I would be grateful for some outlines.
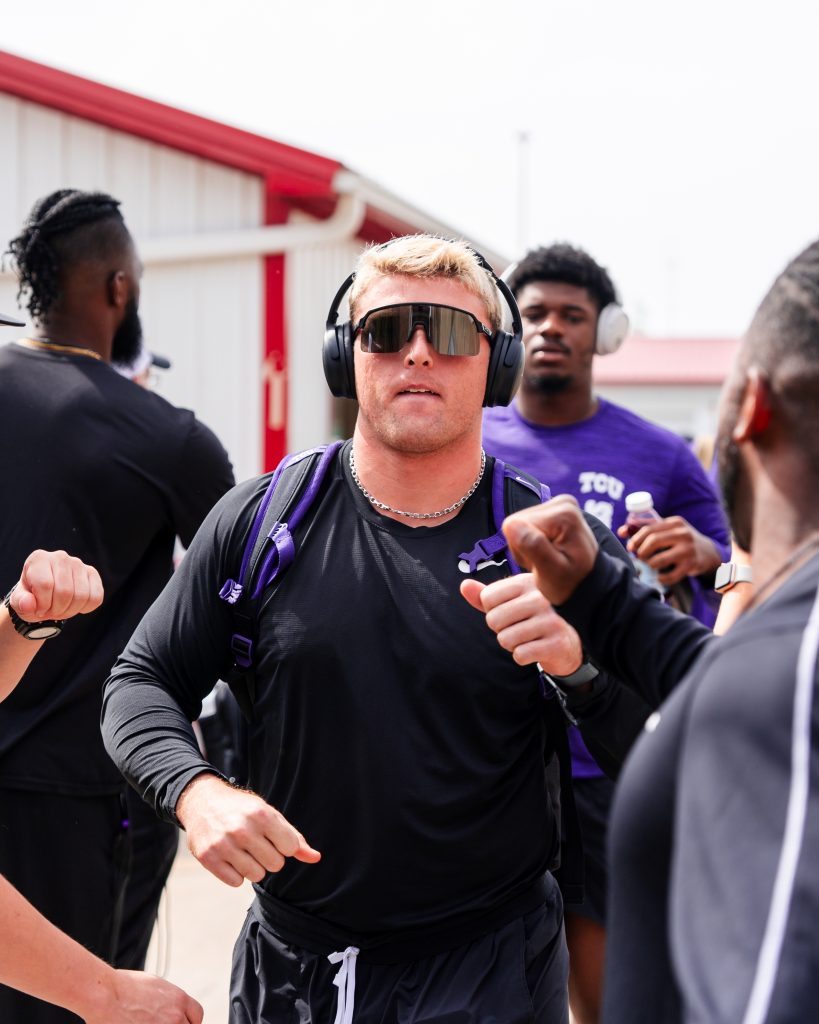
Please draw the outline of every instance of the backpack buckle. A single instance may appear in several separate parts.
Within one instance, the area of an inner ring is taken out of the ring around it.
[[[230,644],[233,655],[237,665],[243,669],[249,669],[252,665],[253,651],[253,644],[252,640],[240,634],[233,634]]]
[[[492,536],[477,541],[471,551],[460,553],[459,559],[467,562],[469,567],[469,573],[476,573],[479,562],[492,560],[494,556],[503,551],[507,548],[507,543],[503,532],[499,531]]]
[[[241,583],[238,583],[229,578],[223,585],[219,593],[219,597],[231,605],[235,605],[243,593],[243,587]]]

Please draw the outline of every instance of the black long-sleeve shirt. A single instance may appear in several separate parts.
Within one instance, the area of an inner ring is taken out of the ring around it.
[[[375,948],[397,933],[422,935],[428,952],[430,933],[480,935],[500,915],[521,913],[521,900],[537,902],[540,882],[557,849],[557,831],[547,793],[540,680],[534,667],[517,667],[478,613],[460,597],[460,553],[492,533],[490,473],[456,519],[438,526],[411,528],[377,514],[352,483],[343,448],[296,537],[298,552],[292,568],[268,590],[260,611],[250,785],[292,822],[324,856],[317,866],[291,861],[261,884],[268,906],[280,907],[280,926],[296,916],[326,937],[342,932],[362,948]],[[216,596],[225,580],[236,577],[246,533],[267,480],[263,478],[236,489],[218,505],[196,537],[178,572],[138,629],[113,672],[105,696],[103,730],[107,748],[128,778],[169,819],[187,781],[209,767],[199,754],[189,725],[216,679],[230,667],[231,610]],[[473,575],[486,583],[503,577],[509,568],[489,562]]]
[[[819,557],[815,557],[758,608],[742,617],[724,638],[716,638],[692,620],[648,598],[612,560],[600,554],[594,570],[560,611],[578,630],[594,656],[654,699],[671,693],[630,755],[618,784],[609,838],[611,875],[604,1018],[607,1024],[738,1024],[790,1024],[810,1018],[819,1006],[819,711],[816,701],[819,633]]]

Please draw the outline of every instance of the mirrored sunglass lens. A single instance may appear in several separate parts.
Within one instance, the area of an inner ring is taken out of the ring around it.
[[[367,316],[365,324],[361,331],[361,347],[362,351],[373,353],[387,353],[398,352],[409,339],[410,333],[410,309],[395,308],[377,311]]]
[[[431,311],[431,341],[435,350],[441,354],[454,356],[477,355],[480,349],[480,341],[476,325],[468,315],[462,311],[445,307],[434,307]]]
[[[421,305],[417,306],[406,305],[376,310],[366,316],[361,331],[360,345],[362,350],[369,353],[398,353],[410,340],[413,332],[418,325],[424,330],[435,351],[441,354],[453,356],[477,355],[480,350],[480,337],[475,323],[466,312],[449,307]]]

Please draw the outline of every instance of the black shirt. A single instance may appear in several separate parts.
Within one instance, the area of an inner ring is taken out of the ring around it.
[[[485,915],[534,890],[553,858],[558,840],[546,788],[541,688],[536,668],[517,666],[478,613],[460,597],[460,554],[495,532],[491,519],[491,458],[482,484],[455,519],[438,526],[412,528],[381,516],[368,504],[350,479],[345,446],[331,467],[322,489],[298,533],[295,564],[269,590],[260,613],[254,736],[251,753],[251,786],[290,820],[324,856],[317,866],[292,861],[262,882],[264,894],[365,946],[398,931],[430,932],[460,920],[477,935]],[[238,486],[216,507],[196,537],[180,569],[137,630],[107,685],[103,721],[107,747],[128,778],[170,819],[183,786],[207,765],[200,756],[187,723],[198,715],[201,700],[230,665],[231,616],[217,592],[228,578],[237,578],[246,534],[267,479]],[[483,567],[475,576],[488,583],[509,573],[506,564]]]
[[[121,788],[121,777],[103,749],[99,728],[102,683],[140,618],[170,577],[175,536],[187,545],[212,504],[234,483],[230,463],[218,439],[188,411],[179,409],[116,373],[108,364],[88,357],[56,354],[10,344],[0,349],[0,476],[3,482],[2,541],[0,548],[0,589],[4,593],[17,581],[25,558],[36,548],[63,549],[98,568],[106,591],[103,606],[92,614],[74,618],[59,637],[47,642],[13,694],[0,707],[0,785],[83,794],[108,793]]]
[[[730,1024],[749,1019],[774,1024],[811,1018],[819,1004],[819,784],[819,707],[816,702],[817,674],[819,556],[800,569],[771,598],[739,620],[725,637],[715,638],[697,622],[647,598],[610,559],[600,556],[594,571],[560,610],[577,628],[594,655],[654,698],[673,690],[626,762],[615,799],[610,835],[610,911],[607,946],[604,1020],[609,1024],[671,1024],[679,1021]],[[757,1012],[745,1017],[752,998]]]

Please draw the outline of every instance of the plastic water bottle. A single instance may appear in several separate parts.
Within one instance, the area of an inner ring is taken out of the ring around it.
[[[626,495],[625,502],[627,516],[625,524],[628,532],[626,537],[630,538],[636,534],[640,528],[648,523],[662,519],[654,507],[652,494],[647,491],[638,491]],[[644,584],[656,590],[661,594],[665,596],[666,590],[659,578],[657,571],[645,562],[632,555],[638,577]]]

